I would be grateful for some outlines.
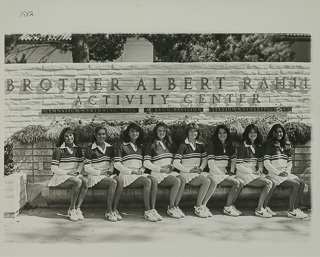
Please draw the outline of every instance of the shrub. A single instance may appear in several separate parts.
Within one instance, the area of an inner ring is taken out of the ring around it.
[[[299,122],[289,122],[285,124],[284,123],[284,127],[290,140],[294,145],[297,144],[305,144],[311,140],[311,126],[307,124]]]
[[[27,144],[31,144],[35,142],[47,140],[48,138],[46,135],[46,133],[48,129],[41,125],[30,125],[16,132],[12,135],[12,139],[14,139],[23,143]]]

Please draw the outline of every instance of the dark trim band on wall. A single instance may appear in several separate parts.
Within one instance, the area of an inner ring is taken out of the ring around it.
[[[292,107],[213,107],[209,107],[209,112],[274,112],[278,110],[281,108],[281,111],[285,111],[287,112],[292,111]]]
[[[180,108],[176,107],[178,108],[144,108],[144,112],[148,113],[150,112],[154,113],[169,112],[203,112],[203,108],[184,108],[182,107]]]
[[[60,114],[69,113],[139,113],[139,108],[88,108],[86,109],[42,109],[42,114],[57,114],[62,113]]]

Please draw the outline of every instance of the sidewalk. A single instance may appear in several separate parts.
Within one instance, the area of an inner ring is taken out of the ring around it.
[[[188,246],[187,242],[199,243],[211,246],[227,243],[231,246],[235,243],[251,243],[244,245],[271,244],[283,244],[290,243],[293,247],[297,244],[309,244],[311,236],[311,219],[299,220],[287,218],[285,211],[276,210],[278,215],[268,219],[254,216],[253,208],[243,210],[243,215],[239,217],[231,217],[223,215],[220,207],[212,208],[213,217],[205,219],[194,216],[192,208],[182,208],[187,217],[180,219],[174,219],[167,216],[165,207],[157,209],[163,217],[163,222],[149,222],[143,218],[143,207],[132,208],[127,207],[119,209],[123,217],[123,221],[111,222],[104,219],[105,208],[82,208],[85,217],[85,221],[72,222],[66,217],[58,216],[57,213],[66,214],[67,208],[38,208],[31,210],[23,210],[18,217],[4,219],[4,243],[30,243],[58,245],[62,243],[83,244],[87,245],[94,244],[105,244],[114,243],[120,247],[126,244],[134,246],[138,244],[150,245],[154,244],[165,245],[183,245]],[[306,212],[311,216],[310,211]]]

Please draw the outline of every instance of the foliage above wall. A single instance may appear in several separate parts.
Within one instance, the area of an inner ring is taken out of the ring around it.
[[[258,126],[264,139],[265,139],[270,128],[276,123],[282,124],[286,130],[291,143],[296,144],[305,144],[311,140],[311,125],[301,122],[290,122],[285,113],[280,112],[270,115],[261,115],[253,118],[233,116],[221,116],[218,118],[208,118],[206,122],[200,121],[195,117],[186,116],[178,120],[167,123],[171,131],[174,144],[178,144],[185,138],[184,129],[185,125],[192,121],[198,123],[202,132],[201,138],[204,142],[208,142],[216,126],[223,123],[229,125],[232,134],[236,140],[240,139],[245,127],[252,123]],[[11,140],[16,140],[28,144],[47,140],[56,141],[62,129],[67,126],[72,127],[75,131],[79,142],[91,142],[92,133],[97,126],[105,126],[107,129],[107,141],[113,143],[121,138],[121,134],[130,121],[103,121],[97,122],[94,117],[91,122],[84,124],[82,120],[65,117],[60,120],[56,118],[48,128],[40,125],[31,125],[16,132],[11,136]],[[150,139],[154,125],[160,121],[153,114],[141,120],[133,120],[143,128],[146,134],[146,140]]]
[[[284,34],[140,34],[154,45],[155,55],[156,61],[165,62],[275,62],[292,61],[294,54],[290,48],[291,42],[280,42],[284,38]]]

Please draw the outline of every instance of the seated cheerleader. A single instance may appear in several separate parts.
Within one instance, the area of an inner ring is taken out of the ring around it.
[[[211,179],[204,176],[200,175],[207,164],[207,154],[203,143],[199,142],[200,132],[199,127],[195,123],[191,123],[186,126],[185,130],[186,136],[185,140],[180,144],[174,158],[173,166],[180,171],[181,176],[185,179],[188,185],[200,187],[198,193],[196,206],[194,206],[194,212],[196,216],[203,218],[211,217],[212,214],[206,205],[213,193],[216,187],[216,183],[212,183]]]
[[[82,176],[83,166],[83,156],[81,148],[76,145],[76,139],[74,131],[69,127],[62,130],[59,137],[58,142],[54,151],[51,164],[51,169],[53,173],[53,178],[49,181],[48,186],[51,188],[56,188],[71,189],[71,204],[69,208],[68,213],[69,218],[73,221],[84,220],[84,217],[80,207],[87,192],[88,187],[88,183],[87,179]]]
[[[145,169],[142,164],[143,164],[143,147],[142,143],[143,141],[144,135],[143,131],[141,127],[134,123],[130,123],[124,132],[123,137],[123,141],[117,147],[115,151],[115,160],[114,167],[120,172],[119,176],[123,181],[123,187],[134,188],[143,188],[143,193],[145,208],[144,216],[147,220],[152,222],[161,221],[162,218],[155,209],[155,205],[157,193],[157,185],[158,183],[156,178],[146,173],[144,173]]]
[[[244,184],[253,187],[262,187],[262,189],[258,203],[258,205],[255,211],[255,215],[260,217],[269,218],[276,214],[267,206],[269,200],[274,192],[275,188],[275,184],[271,180],[264,177],[263,170],[263,157],[261,145],[262,143],[262,137],[258,128],[253,124],[251,124],[246,127],[244,132],[242,135],[243,142],[239,145],[237,153],[237,162],[236,166],[237,170],[237,177],[241,178],[244,182]]]
[[[108,189],[107,194],[107,210],[105,216],[108,220],[113,222],[123,220],[117,209],[117,207],[123,188],[123,182],[121,178],[115,175],[112,175],[113,171],[113,163],[112,161],[114,153],[114,150],[112,146],[106,142],[107,131],[105,127],[100,126],[95,129],[92,139],[92,144],[88,146],[85,153],[84,168],[85,171],[88,175],[88,187],[91,188]]]
[[[245,183],[240,179],[236,178],[234,174],[236,166],[236,155],[235,151],[229,130],[225,125],[218,125],[212,137],[211,141],[208,145],[208,160],[209,172],[213,177],[217,184],[230,187],[231,185],[231,188],[228,194],[226,205],[223,210],[223,213],[230,216],[238,216],[242,214],[234,205],[234,203],[239,195]],[[230,161],[230,172],[227,171],[227,168]]]
[[[264,150],[264,165],[268,172],[268,176],[276,182],[278,186],[292,188],[290,195],[289,209],[287,212],[287,216],[291,218],[301,219],[309,217],[308,215],[301,211],[298,207],[305,187],[305,183],[296,176],[291,174],[292,164],[291,149],[291,145],[288,139],[287,140],[286,132],[283,126],[279,124],[275,124],[268,133],[266,143]]]
[[[180,174],[176,172],[172,172],[173,167],[172,164],[173,160],[172,147],[172,142],[169,129],[167,125],[163,123],[158,123],[155,127],[153,131],[153,138],[151,144],[148,144],[145,151],[144,162],[143,166],[150,170],[151,170],[151,175],[157,179],[158,185],[165,187],[171,187],[169,199],[169,204],[168,208],[167,213],[170,217],[177,218],[181,218],[186,217],[182,211],[178,206],[184,190],[185,184],[185,180]]]

